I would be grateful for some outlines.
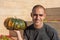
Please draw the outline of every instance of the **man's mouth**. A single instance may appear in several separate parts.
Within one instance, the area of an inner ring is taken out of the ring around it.
[[[38,20],[34,21],[38,23],[40,21]]]

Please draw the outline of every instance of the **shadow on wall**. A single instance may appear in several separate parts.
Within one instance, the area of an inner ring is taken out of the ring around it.
[[[60,37],[60,7],[56,8],[48,8],[46,9],[47,13],[47,19],[46,17],[47,22],[44,23],[47,23],[49,25],[50,25],[56,29],[58,33],[59,37]],[[10,31],[10,35],[12,36],[16,36],[16,33],[12,31]],[[31,25],[33,23],[31,21],[27,21],[27,26]],[[58,25],[58,26],[57,27],[57,25]],[[23,33],[23,32],[22,31],[22,33]]]
[[[47,15],[47,20],[53,20],[60,21],[60,7],[56,8],[48,8],[46,9]]]

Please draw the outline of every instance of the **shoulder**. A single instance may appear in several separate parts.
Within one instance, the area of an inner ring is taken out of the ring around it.
[[[34,29],[33,26],[33,24],[32,24],[28,26],[27,27],[24,31],[26,32],[27,31],[28,32],[33,29]]]
[[[24,36],[30,36],[30,34],[33,28],[33,24],[31,24],[31,25],[27,27],[24,31]]]
[[[27,30],[33,29],[33,24],[32,24],[26,27],[28,28],[24,29]]]
[[[57,34],[57,31],[53,28],[51,28],[53,27],[47,24],[44,24],[44,26],[47,32],[53,35],[53,34]]]
[[[52,40],[59,40],[59,38],[56,30],[50,26],[45,24],[45,27],[47,34],[51,39]]]

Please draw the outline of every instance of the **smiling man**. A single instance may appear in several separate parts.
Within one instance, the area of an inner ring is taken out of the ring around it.
[[[24,30],[24,38],[25,39],[22,38],[21,37],[22,36],[19,36],[19,34],[18,35],[18,37],[20,37],[22,39],[22,40],[26,39],[25,40],[59,40],[58,37],[56,30],[52,28],[48,25],[44,23],[43,22],[46,16],[46,12],[45,8],[41,5],[35,5],[32,10],[31,15],[33,23],[34,24],[32,24]],[[18,32],[17,33],[20,33]]]
[[[34,27],[38,28],[38,29],[43,27],[43,20],[45,19],[46,15],[45,8],[44,7],[40,5],[37,5],[33,7],[31,15],[33,21]]]

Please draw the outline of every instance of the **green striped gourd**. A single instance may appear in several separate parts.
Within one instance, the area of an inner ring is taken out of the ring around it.
[[[13,18],[7,18],[4,22],[5,27],[10,30],[19,30],[20,29],[24,30],[26,27],[27,26],[25,21],[21,19]]]

